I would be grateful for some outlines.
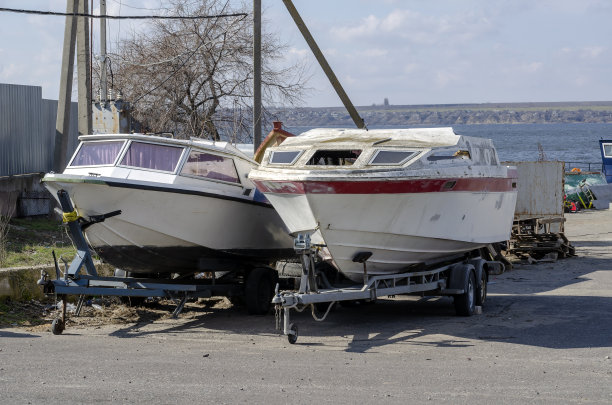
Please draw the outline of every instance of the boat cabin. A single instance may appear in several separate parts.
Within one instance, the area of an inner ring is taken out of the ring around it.
[[[135,180],[150,181],[181,185],[187,185],[205,180],[215,183],[215,187],[230,187],[234,186],[254,188],[246,175],[256,164],[242,152],[226,142],[215,142],[204,140],[181,140],[138,134],[127,134],[125,135],[88,135],[79,137],[80,143],[64,173]]]
[[[602,170],[605,176],[607,183],[612,183],[612,140],[603,140],[599,140],[602,159]]]
[[[296,137],[287,139],[279,146],[266,151],[263,161],[265,166],[289,169],[308,170],[360,170],[386,169],[410,167],[416,169],[437,166],[466,166],[470,165],[489,166],[499,166],[499,160],[495,148],[490,140],[456,135],[451,128],[419,128],[415,129],[365,130],[318,129],[306,132]]]

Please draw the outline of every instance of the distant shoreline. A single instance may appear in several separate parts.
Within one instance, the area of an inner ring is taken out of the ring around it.
[[[600,101],[598,102],[539,102],[505,103],[455,104],[431,105],[389,105],[357,106],[357,110],[368,125],[443,125],[466,124],[510,124],[533,123],[612,123],[612,101]],[[268,111],[274,119],[279,119],[289,126],[354,126],[353,122],[344,107],[298,107],[300,108],[272,109]]]

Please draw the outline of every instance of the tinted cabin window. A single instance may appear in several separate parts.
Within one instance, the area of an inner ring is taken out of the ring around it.
[[[170,146],[137,142],[132,142],[128,150],[121,163],[123,165],[133,167],[172,172],[176,169],[177,164],[184,148]]]
[[[343,166],[348,166],[352,165],[357,160],[361,153],[361,150],[318,150],[306,164],[311,165]]]
[[[301,153],[301,151],[273,151],[270,158],[270,163],[275,164],[291,165],[296,161],[298,157]]]
[[[187,161],[183,167],[181,174],[186,175],[201,177],[235,183],[239,183],[238,175],[234,163],[232,159],[200,151],[192,151]]]
[[[604,154],[605,157],[612,157],[612,144],[603,144]]]
[[[83,143],[75,157],[71,163],[72,167],[79,166],[110,165],[114,163],[124,142],[122,141],[109,141],[107,142],[87,142]]]
[[[387,165],[400,164],[405,162],[416,155],[418,152],[410,151],[398,151],[384,150],[380,150],[375,156],[370,163],[372,165]]]

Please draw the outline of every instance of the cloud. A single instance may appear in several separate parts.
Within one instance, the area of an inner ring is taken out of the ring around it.
[[[606,48],[601,46],[588,46],[581,49],[581,56],[585,58],[587,58],[594,59],[599,57],[604,52]]]
[[[543,62],[525,62],[527,63],[523,63],[519,68],[520,70],[526,73],[535,73],[541,70],[543,66]]]
[[[436,72],[434,80],[435,80],[435,83],[438,88],[442,88],[447,86],[452,83],[458,81],[459,79],[458,75],[453,72],[445,70],[440,70]]]
[[[387,56],[390,52],[386,49],[378,48],[370,48],[357,52],[358,57],[371,58],[378,58]]]
[[[404,65],[402,68],[403,73],[408,74],[410,74],[416,71],[419,67],[420,66],[414,63],[406,63],[408,64],[404,64]]]
[[[441,43],[464,43],[485,34],[489,34],[495,30],[494,25],[486,14],[473,11],[460,12],[452,15],[441,15],[437,16],[425,14],[408,9],[395,9],[380,18],[374,15],[370,15],[355,23],[333,27],[330,31],[333,37],[346,42],[353,42],[365,40],[370,41],[380,41],[384,39],[395,42],[399,40],[409,44],[433,45]]]
[[[362,22],[356,25],[340,27],[335,27],[331,29],[332,36],[335,36],[341,40],[348,41],[362,37],[371,35],[376,33],[379,29],[380,24],[380,20],[376,16],[370,15],[362,20]]]
[[[9,81],[15,78],[19,78],[24,70],[24,66],[20,64],[11,63],[7,65],[0,65],[0,79]]]
[[[302,48],[298,48],[300,49],[293,47],[289,48],[288,53],[293,56],[298,56],[296,57],[302,58],[309,57],[311,53],[310,49]]]

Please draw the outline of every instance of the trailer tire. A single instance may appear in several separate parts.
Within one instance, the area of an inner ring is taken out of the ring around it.
[[[480,274],[480,279],[476,289],[475,305],[483,307],[486,300],[488,289],[487,291],[488,276],[487,272],[483,267]]]
[[[245,294],[244,298],[248,313],[254,315],[265,315],[270,309],[276,283],[278,282],[278,273],[270,268],[260,267],[251,270],[247,276],[245,286]]]
[[[474,314],[476,303],[476,285],[474,273],[471,269],[465,272],[465,277],[463,287],[464,293],[454,296],[454,304],[457,316],[470,316]]]

